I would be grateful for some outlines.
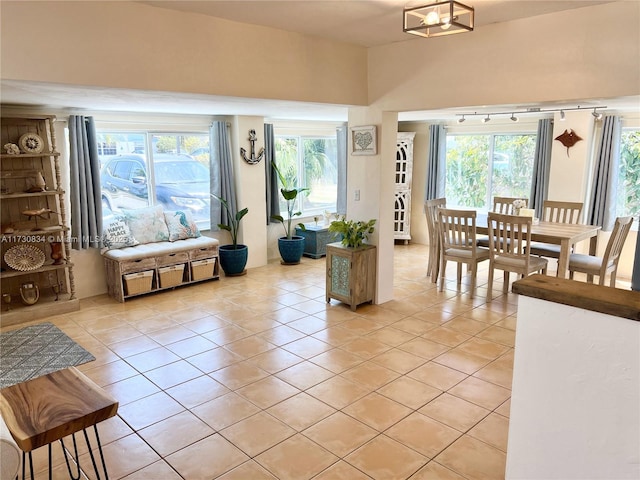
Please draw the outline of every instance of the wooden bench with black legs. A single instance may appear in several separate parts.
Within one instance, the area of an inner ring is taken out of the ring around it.
[[[82,431],[89,450],[89,454],[97,479],[108,478],[107,469],[98,434],[97,424],[117,414],[118,402],[97,385],[75,368],[72,367],[1,389],[0,392],[0,412],[16,443],[23,453],[22,478],[26,477],[27,463],[33,480],[34,478],[32,451],[47,444],[49,457],[49,479],[52,479],[52,469],[51,446],[56,440],[61,442],[70,478],[75,479],[80,478],[80,464],[75,434]],[[105,474],[102,478],[87,432],[91,426],[94,430],[102,469]],[[72,435],[76,475],[72,472],[72,465],[64,447],[63,438]]]

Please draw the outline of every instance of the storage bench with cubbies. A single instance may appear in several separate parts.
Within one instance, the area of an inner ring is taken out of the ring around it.
[[[108,294],[120,302],[124,302],[126,298],[211,279],[219,279],[218,250],[218,240],[202,236],[171,242],[161,242],[109,250],[103,253],[107,278]]]

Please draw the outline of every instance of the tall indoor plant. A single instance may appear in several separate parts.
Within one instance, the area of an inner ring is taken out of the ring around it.
[[[213,194],[211,195],[219,201],[225,210],[228,223],[218,223],[218,228],[230,232],[232,244],[220,245],[219,250],[220,265],[227,276],[233,276],[242,275],[246,273],[245,269],[248,257],[248,247],[243,244],[238,244],[238,236],[242,219],[248,212],[248,207],[234,212],[225,199]]]
[[[271,163],[279,178],[282,187],[280,191],[286,202],[287,216],[285,219],[282,215],[274,215],[270,217],[275,221],[280,222],[283,226],[285,232],[285,236],[278,239],[278,246],[283,264],[298,264],[304,251],[305,241],[304,237],[295,235],[295,227],[299,227],[302,231],[306,229],[303,223],[293,224],[293,218],[302,215],[302,211],[296,211],[296,201],[299,194],[308,192],[309,188],[297,188],[290,184],[274,162]]]

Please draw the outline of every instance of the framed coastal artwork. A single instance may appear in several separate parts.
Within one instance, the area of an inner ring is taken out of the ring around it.
[[[372,126],[365,126],[351,127],[351,155],[377,155],[377,134],[376,125]]]

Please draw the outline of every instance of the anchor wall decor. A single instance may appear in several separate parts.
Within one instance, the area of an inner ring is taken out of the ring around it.
[[[249,132],[249,137],[248,139],[250,143],[250,156],[248,159],[246,155],[246,150],[242,147],[240,150],[241,155],[246,162],[250,164],[255,164],[259,163],[262,158],[264,154],[264,148],[261,148],[256,158],[255,153],[255,143],[257,139],[256,133],[254,129],[250,129]]]

